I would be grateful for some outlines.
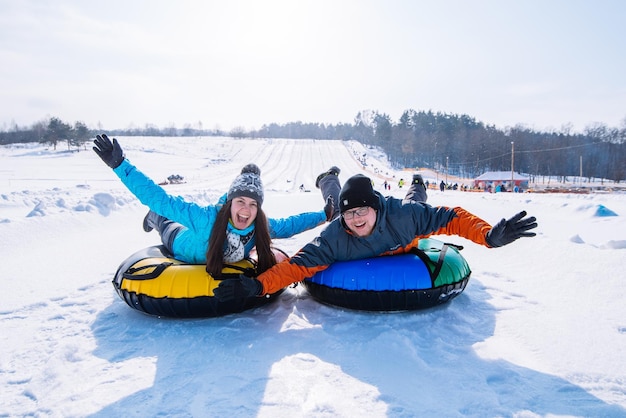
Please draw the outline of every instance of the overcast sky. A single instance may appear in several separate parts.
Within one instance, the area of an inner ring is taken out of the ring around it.
[[[5,130],[16,124],[23,127],[54,115],[69,123],[83,121],[90,127],[112,129],[151,125],[183,127],[188,124],[205,128],[259,128],[264,124],[293,122],[352,123],[359,110],[374,110],[388,114],[395,123],[407,108],[469,115],[480,121],[502,128],[519,124],[541,130],[560,130],[569,123],[574,132],[596,122],[621,127],[626,116],[626,1],[618,0],[352,0],[271,1],[113,0],[0,0],[0,129]]]

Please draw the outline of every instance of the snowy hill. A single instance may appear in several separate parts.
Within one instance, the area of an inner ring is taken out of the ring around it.
[[[0,147],[0,249],[3,259],[0,280],[0,416],[75,417],[79,416],[274,417],[446,417],[545,416],[626,417],[626,288],[623,281],[626,268],[626,194],[497,194],[429,191],[430,205],[461,206],[493,223],[524,209],[539,219],[538,236],[498,249],[487,249],[453,236],[445,240],[462,244],[473,275],[465,292],[445,306],[424,311],[395,313],[355,312],[319,304],[300,286],[287,289],[275,304],[216,319],[178,320],[150,317],[128,307],[115,293],[110,282],[119,264],[137,249],[160,243],[157,233],[144,233],[140,225],[146,210],[90,149],[79,152],[53,151],[38,145]],[[323,202],[314,184],[316,175],[335,164],[342,169],[340,181],[360,172],[372,176],[379,191],[385,179],[410,178],[412,172],[392,170],[382,156],[356,143],[306,140],[237,140],[222,138],[121,138],[120,142],[130,160],[157,182],[179,173],[186,182],[164,186],[171,193],[205,204],[216,202],[245,163],[254,162],[260,166],[266,192],[264,211],[273,218],[322,208]],[[319,229],[277,242],[277,246],[292,254],[317,234]],[[405,193],[392,182],[392,194],[401,198]],[[302,183],[310,192],[298,191]],[[359,160],[366,153],[367,165]]]

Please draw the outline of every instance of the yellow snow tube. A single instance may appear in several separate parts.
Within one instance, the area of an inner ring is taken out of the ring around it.
[[[232,301],[222,302],[216,299],[213,292],[222,280],[237,278],[241,273],[254,278],[257,274],[255,261],[250,259],[226,265],[219,280],[206,273],[206,265],[189,264],[173,258],[163,246],[152,246],[136,252],[120,265],[113,280],[113,285],[119,295],[130,307],[151,315],[167,317],[183,318],[214,317],[239,312],[273,302],[282,291],[262,298],[257,297],[237,299]],[[287,258],[281,251],[275,250],[277,261]]]

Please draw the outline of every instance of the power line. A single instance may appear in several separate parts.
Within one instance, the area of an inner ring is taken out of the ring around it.
[[[555,148],[538,150],[534,150],[516,151],[516,153],[533,153],[540,152],[555,151],[569,149],[582,147],[600,144],[606,143],[602,141],[599,142],[589,143],[585,144],[573,145]]]
[[[572,145],[554,148],[534,150],[523,150],[515,151],[516,154],[525,154],[546,152],[557,151],[576,148],[606,143],[601,141],[599,142],[588,143],[586,144]],[[461,166],[474,165],[492,160],[511,156],[511,151],[500,155],[468,162],[460,163],[451,163],[448,165],[459,167]]]

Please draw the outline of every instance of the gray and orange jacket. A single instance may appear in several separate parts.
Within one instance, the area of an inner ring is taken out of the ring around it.
[[[486,235],[491,228],[490,224],[461,208],[434,207],[425,203],[402,200],[392,197],[384,197],[377,191],[381,209],[377,213],[377,221],[373,232],[367,237],[358,237],[352,234],[343,221],[343,217],[338,217],[329,224],[320,235],[301,249],[291,258],[274,266],[257,277],[263,286],[263,294],[273,293],[291,284],[313,276],[317,272],[325,269],[334,262],[367,258],[379,256],[404,253],[417,246],[418,240],[433,235],[455,235],[463,237],[481,245],[487,246]]]

